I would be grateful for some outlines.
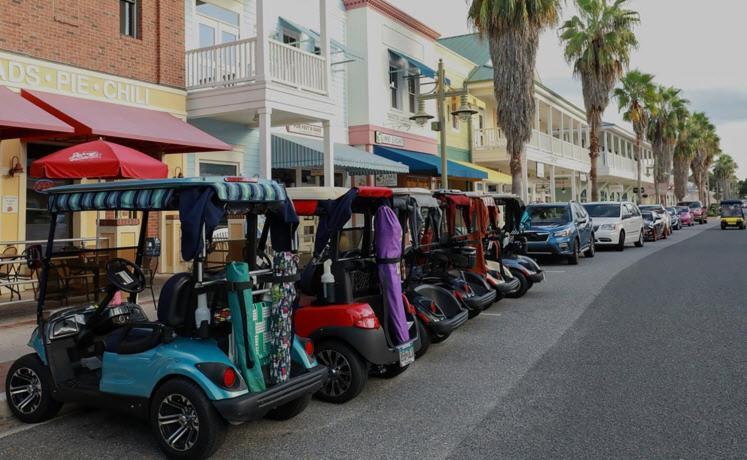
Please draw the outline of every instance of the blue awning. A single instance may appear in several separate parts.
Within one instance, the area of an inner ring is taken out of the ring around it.
[[[322,168],[324,164],[323,142],[319,140],[283,134],[272,134],[272,168],[283,168],[287,169],[300,168]],[[353,175],[362,175],[396,173],[406,173],[410,171],[406,165],[396,161],[392,161],[345,144],[334,143],[334,165],[349,172]]]
[[[409,66],[417,68],[423,76],[430,78],[435,78],[436,74],[436,71],[430,67],[416,59],[402,52],[389,49],[389,53],[396,58],[401,59],[407,62]]]
[[[293,30],[300,34],[303,34],[309,37],[317,43],[320,42],[320,34],[313,30],[297,24],[280,16],[278,20],[281,27]],[[330,39],[331,51],[333,54],[338,53],[342,53],[347,59],[354,59],[361,60],[363,59],[353,53],[343,44],[333,39]]]
[[[416,174],[436,177],[441,175],[441,157],[425,153],[411,151],[377,145],[373,147],[375,154],[390,160],[400,162],[408,166],[411,174]],[[447,159],[447,172],[449,176],[463,178],[480,180],[487,179],[487,173]]]

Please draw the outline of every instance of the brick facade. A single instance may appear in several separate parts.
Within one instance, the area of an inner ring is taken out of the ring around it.
[[[141,0],[139,39],[120,35],[120,0],[0,0],[0,49],[50,61],[146,82],[180,88],[184,88],[184,54],[185,46],[184,3],[178,0]]]

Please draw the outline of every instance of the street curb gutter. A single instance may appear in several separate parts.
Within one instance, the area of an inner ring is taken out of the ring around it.
[[[0,419],[4,419],[11,418],[12,414],[9,405],[7,404],[5,390],[4,392],[4,388],[1,394],[0,392]]]

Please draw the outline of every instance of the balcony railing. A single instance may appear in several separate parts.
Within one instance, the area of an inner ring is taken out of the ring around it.
[[[186,56],[187,79],[186,84],[188,90],[228,87],[257,81],[257,38],[249,38],[224,44],[187,51]],[[294,87],[300,90],[322,94],[327,93],[327,64],[325,58],[289,45],[269,39],[268,44],[269,76],[273,81]]]
[[[479,129],[475,130],[473,139],[474,141],[474,148],[477,150],[487,150],[500,147],[507,147],[506,139],[499,128],[487,128],[483,129]]]
[[[533,130],[529,145],[538,150],[560,157],[576,160],[582,162],[589,162],[588,148],[568,142],[537,130]],[[505,149],[506,145],[506,139],[500,128],[486,128],[484,129],[477,129],[473,134],[473,144],[475,151],[485,151],[495,149]]]

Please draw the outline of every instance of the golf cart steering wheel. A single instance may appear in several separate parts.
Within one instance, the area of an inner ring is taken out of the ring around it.
[[[119,258],[115,258],[106,263],[106,270],[108,281],[119,290],[128,293],[138,293],[143,291],[146,286],[145,276],[141,268],[135,264],[125,259]]]

